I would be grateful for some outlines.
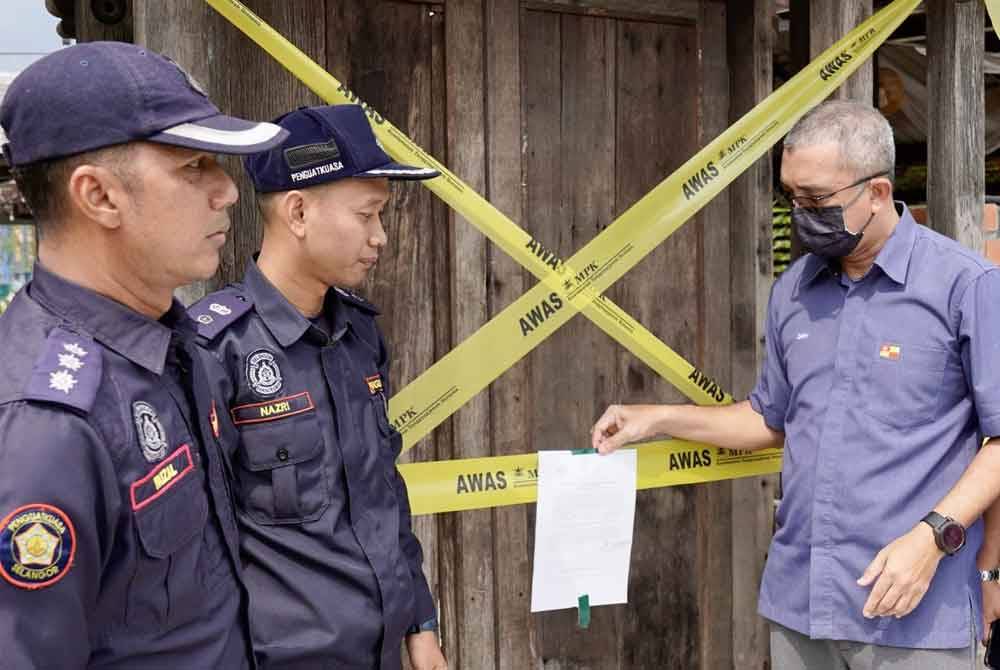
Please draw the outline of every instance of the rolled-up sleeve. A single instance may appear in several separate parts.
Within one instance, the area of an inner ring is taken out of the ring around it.
[[[785,422],[791,390],[787,377],[778,329],[779,322],[777,315],[775,289],[780,285],[776,283],[771,292],[768,305],[765,335],[765,360],[756,384],[749,397],[749,401],[754,410],[761,415],[769,428],[781,432],[785,431]]]
[[[962,362],[967,382],[971,391],[982,434],[988,437],[1000,436],[1000,270],[990,269],[968,285],[960,301],[959,343]]]

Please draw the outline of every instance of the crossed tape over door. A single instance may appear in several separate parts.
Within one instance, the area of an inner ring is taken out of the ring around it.
[[[541,281],[402,389],[390,400],[390,420],[403,436],[406,451],[580,311],[698,405],[728,404],[732,397],[601,293],[680,227],[775,144],[801,116],[840,86],[920,4],[920,0],[897,0],[855,28],[679,168],[566,261],[556,257],[378,113],[237,0],[205,0],[329,104],[355,103],[364,106],[377,138],[396,161],[436,168],[442,176],[422,183]],[[511,486],[516,469],[530,472],[532,455],[404,464],[399,467],[407,481],[414,514],[534,501],[534,485]],[[640,449],[640,488],[692,483],[686,468],[670,468],[677,458],[699,461],[697,481],[711,481],[780,471],[781,450],[768,450],[746,454],[670,440]],[[469,491],[466,474],[475,482]],[[532,492],[514,494],[518,487]]]

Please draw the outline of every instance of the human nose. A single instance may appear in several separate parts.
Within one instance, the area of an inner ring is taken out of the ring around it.
[[[235,204],[238,199],[238,190],[233,180],[222,166],[215,162],[213,166],[214,178],[212,200],[212,204],[213,208],[219,210],[228,208]]]

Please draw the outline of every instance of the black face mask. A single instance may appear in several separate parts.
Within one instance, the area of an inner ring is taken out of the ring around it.
[[[845,257],[852,253],[861,241],[863,233],[874,217],[874,212],[859,232],[853,233],[847,230],[843,217],[844,207],[837,206],[810,208],[794,208],[791,212],[791,218],[804,249],[820,257],[832,259]]]

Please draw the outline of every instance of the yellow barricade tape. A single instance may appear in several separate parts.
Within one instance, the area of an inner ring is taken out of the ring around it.
[[[1000,31],[998,31],[999,24],[998,23],[998,19],[1000,19],[1000,0],[985,0],[986,9],[995,33],[1000,38]]]
[[[402,464],[398,466],[407,484],[412,514],[427,514],[487,508],[535,502],[537,498],[537,454],[520,455]],[[637,445],[637,489],[646,489],[700,483],[775,473],[781,470],[781,449],[771,449],[752,452],[740,452],[679,440],[668,440]]]
[[[580,310],[698,403],[730,401],[717,385],[663,344],[605,297],[599,295],[694,214],[773,145],[803,113],[831,93],[869,56],[918,5],[920,0],[898,0],[856,28],[670,176],[564,264],[368,106],[375,133],[395,159],[435,167],[443,177],[424,183],[513,257],[543,280],[394,396],[391,407],[393,423],[404,436],[404,449],[408,449]],[[326,101],[364,103],[237,0],[206,0]]]
[[[518,226],[395,127],[380,114],[237,0],[205,0],[252,39],[321,98],[330,104],[353,103],[362,105],[367,113],[377,137],[391,156],[400,162],[431,166],[442,173],[442,178],[421,182],[519,263],[540,279],[555,271],[570,277],[582,274],[569,269],[562,260]],[[725,404],[732,400],[715,382],[680,356],[610,300],[605,298],[584,307],[584,314],[591,320],[694,402],[700,404]],[[435,417],[433,425],[421,421],[403,421],[408,416],[422,417],[427,412],[441,411],[434,401],[392,413],[394,423],[404,436],[408,448],[449,415]],[[420,424],[426,428],[418,435],[409,432]],[[544,305],[534,318],[545,317]],[[391,410],[401,406],[393,399]],[[430,394],[437,399],[441,394]]]

